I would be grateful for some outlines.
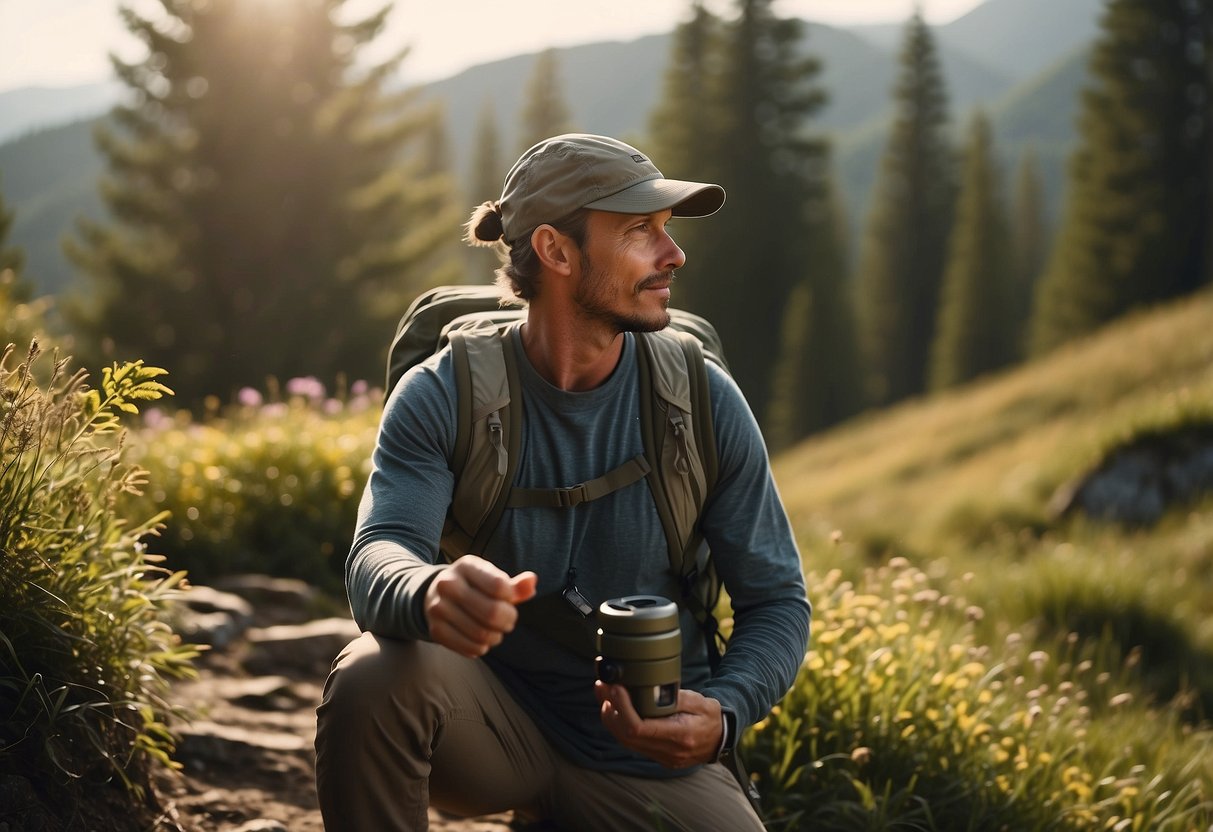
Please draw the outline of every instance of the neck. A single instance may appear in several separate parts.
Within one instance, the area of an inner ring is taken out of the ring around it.
[[[565,391],[578,392],[594,389],[606,381],[615,369],[622,353],[623,333],[610,331],[599,322],[588,321],[577,316],[546,309],[536,298],[529,307],[528,316],[521,333],[523,346],[530,363],[543,378],[556,387]]]

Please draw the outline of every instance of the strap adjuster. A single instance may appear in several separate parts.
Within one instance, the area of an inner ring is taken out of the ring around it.
[[[569,508],[574,507],[590,499],[585,483],[580,483],[554,491],[560,508]]]

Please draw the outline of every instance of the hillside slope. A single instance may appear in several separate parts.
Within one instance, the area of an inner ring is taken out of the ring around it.
[[[1207,292],[1124,320],[1038,361],[951,392],[868,415],[793,448],[774,461],[777,479],[802,540],[814,547],[836,530],[870,556],[880,556],[888,546],[906,552],[937,553],[951,542],[979,539],[1001,526],[1038,529],[1050,526],[1046,505],[1056,489],[1091,466],[1112,442],[1143,426],[1172,423],[1187,413],[1213,419],[1213,292]]]

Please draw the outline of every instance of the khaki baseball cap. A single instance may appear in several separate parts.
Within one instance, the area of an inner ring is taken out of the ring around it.
[[[702,217],[715,213],[725,202],[725,192],[719,185],[666,179],[648,157],[630,145],[609,137],[588,134],[572,133],[549,138],[534,145],[524,153],[507,174],[500,203],[505,240],[513,243],[541,224],[556,221],[581,208],[632,214],[646,214],[670,209],[678,217]]]

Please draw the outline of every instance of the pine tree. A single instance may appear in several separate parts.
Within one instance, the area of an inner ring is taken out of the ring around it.
[[[721,126],[728,119],[721,106],[723,22],[706,8],[702,0],[694,0],[689,18],[675,29],[664,79],[662,96],[649,118],[653,159],[666,177],[696,181],[721,181],[721,165],[725,140]],[[697,277],[711,266],[706,258],[710,242],[727,224],[732,205],[714,217],[670,224],[671,232],[688,257],[675,288],[674,302],[679,306],[696,308],[696,294],[704,294],[707,285]]]
[[[835,424],[859,412],[863,407],[861,370],[849,278],[847,217],[837,185],[830,181],[827,198],[822,201],[822,217],[813,217],[810,225],[812,261],[789,296],[783,321],[780,360],[776,367],[766,434],[771,451],[781,450],[812,433]]]
[[[1011,273],[1006,220],[988,120],[979,112],[973,117],[965,159],[956,219],[951,237],[929,377],[932,390],[951,387],[1008,364],[1013,358]]]
[[[67,251],[89,276],[92,292],[73,307],[73,320],[97,351],[109,339],[116,354],[171,368],[179,402],[196,402],[209,393],[224,397],[242,385],[264,386],[267,377],[379,378],[385,344],[402,309],[433,277],[433,254],[459,228],[441,178],[423,176],[419,143],[434,114],[417,106],[415,91],[387,92],[404,52],[363,70],[356,67],[357,54],[380,34],[390,7],[352,23],[337,23],[346,0],[297,0],[291,3],[165,0],[155,19],[124,7],[125,26],[148,46],[148,57],[138,62],[113,61],[119,77],[132,92],[131,103],[117,108],[96,138],[110,168],[101,190],[113,220],[103,223],[81,221]]]
[[[20,249],[6,244],[15,218],[15,212],[6,209],[2,191],[0,191],[0,273],[10,270],[15,274],[20,272],[24,264],[24,252]]]
[[[933,36],[917,12],[907,24],[900,60],[901,68],[895,91],[895,119],[882,161],[861,258],[858,307],[862,343],[870,382],[870,396],[875,403],[884,404],[922,392],[925,388],[952,219],[955,188],[955,164],[947,133],[947,98]]]
[[[725,187],[729,199],[719,219],[696,220],[695,247],[687,246],[687,290],[677,283],[678,302],[708,317],[720,331],[733,373],[761,421],[771,398],[773,360],[779,353],[780,325],[790,292],[816,260],[809,244],[808,215],[812,205],[824,198],[826,155],[824,142],[807,135],[806,123],[825,100],[813,82],[819,68],[815,60],[801,54],[801,22],[775,16],[769,0],[738,0],[738,17],[722,26],[718,56],[708,58],[708,79],[717,89],[705,98],[676,100],[667,96],[662,106],[666,121],[715,100],[702,137],[687,136],[685,142],[702,142],[711,155],[700,170],[686,174],[696,179],[713,178]],[[691,222],[674,224],[673,236],[683,242],[682,231]],[[658,160],[676,172],[684,168]]]
[[[1012,242],[1011,262],[1013,266],[1011,284],[1011,332],[1017,358],[1023,358],[1027,353],[1028,327],[1035,288],[1046,266],[1050,244],[1050,224],[1047,216],[1043,188],[1036,155],[1029,147],[1022,156],[1016,174],[1016,182],[1012,210],[1011,238]]]
[[[501,143],[495,111],[491,99],[486,99],[479,114],[472,153],[472,162],[468,178],[470,193],[469,206],[500,198],[506,167],[502,154]],[[499,255],[494,249],[466,246],[467,282],[476,284],[491,283],[501,262]]]
[[[430,244],[431,249],[417,265],[416,270],[420,276],[419,290],[436,286],[462,282],[465,277],[463,255],[465,247],[459,222],[462,208],[458,201],[459,190],[457,180],[451,166],[451,143],[447,129],[445,106],[436,102],[425,115],[415,164],[410,167],[416,172],[417,187],[426,189],[429,194],[428,201],[445,221],[440,225],[434,224],[430,226],[436,237]]]
[[[1070,162],[1067,201],[1058,241],[1037,292],[1032,325],[1032,347],[1039,353],[1093,329],[1130,309],[1192,291],[1210,280],[1213,221],[1213,114],[1210,110],[1213,88],[1209,67],[1213,53],[1213,3],[1208,0],[1109,0],[1090,64],[1091,85],[1084,91],[1079,126],[1079,144]]]
[[[541,140],[573,130],[570,113],[566,102],[557,53],[555,49],[547,49],[538,55],[524,94],[524,103],[519,130],[521,140],[520,153]]]
[[[506,169],[495,110],[491,99],[486,99],[480,112],[477,123],[469,178],[471,203],[478,204],[490,200],[497,200],[501,193]]]
[[[50,305],[49,296],[33,300],[33,287],[21,276],[25,255],[21,248],[8,245],[8,239],[16,213],[6,208],[2,192],[0,192],[0,354],[9,343],[23,356],[35,336],[45,337],[46,318]]]

